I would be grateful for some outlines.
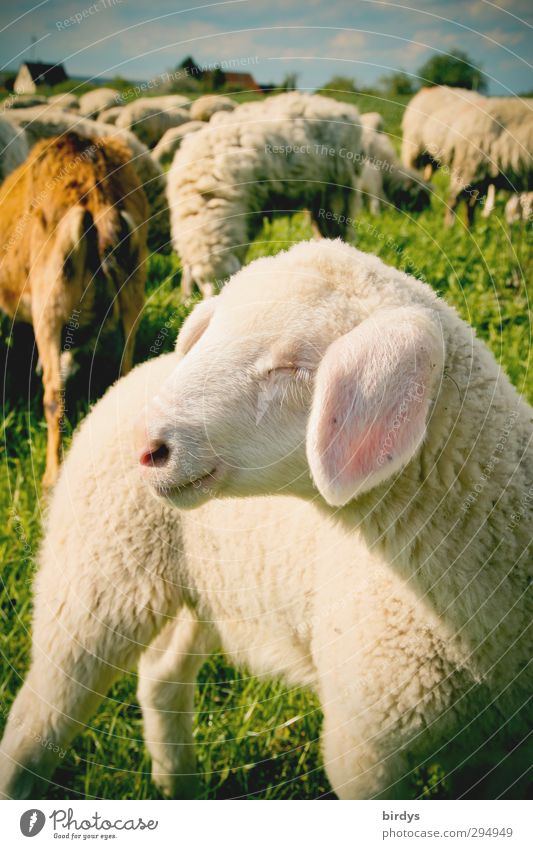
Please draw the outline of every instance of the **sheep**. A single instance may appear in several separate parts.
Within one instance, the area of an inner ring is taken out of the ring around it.
[[[440,164],[439,152],[442,150],[443,140],[458,111],[470,108],[474,103],[483,101],[483,97],[476,92],[466,89],[443,86],[423,88],[409,101],[402,119],[402,144],[401,159],[405,167],[416,169],[424,167],[424,176],[429,180],[434,167]]]
[[[184,139],[174,158],[168,177],[168,194],[173,244],[183,263],[182,289],[187,296],[195,283],[205,296],[211,294],[242,264],[252,233],[261,225],[264,214],[308,207],[320,235],[344,235],[353,222],[352,210],[362,154],[359,115],[355,107],[324,97],[293,92],[241,105],[231,112],[218,112],[204,129]]]
[[[364,127],[369,127],[376,131],[375,132],[379,133],[383,132],[384,125],[384,121],[382,115],[377,112],[370,112],[366,113],[361,113],[361,122]]]
[[[10,122],[0,118],[0,181],[2,181],[26,159],[29,151],[27,140],[24,131],[19,132],[14,128]]]
[[[151,250],[168,250],[170,239],[170,221],[166,195],[166,178],[161,168],[151,157],[145,145],[140,142],[134,134],[111,125],[89,120],[75,113],[69,113],[46,106],[33,109],[21,109],[6,116],[13,126],[24,130],[30,146],[40,140],[73,130],[77,133],[91,139],[102,137],[107,138],[114,138],[125,144],[131,152],[132,163],[136,170],[148,200],[150,209],[148,243]]]
[[[34,147],[25,163],[10,175],[0,189],[0,216],[4,241],[0,283],[0,307],[10,318],[33,324],[43,374],[45,415],[48,428],[46,467],[43,485],[50,488],[56,478],[60,459],[64,388],[63,371],[71,357],[71,349],[84,329],[94,330],[111,314],[120,314],[125,340],[121,370],[124,374],[131,368],[137,320],[144,303],[147,203],[136,173],[129,163],[129,150],[114,139],[87,139],[72,132],[57,138],[41,142]],[[69,345],[61,339],[69,329]]]
[[[204,95],[191,103],[190,112],[190,116],[191,120],[206,122],[216,113],[222,111],[226,111],[231,112],[237,106],[237,102],[228,97],[217,95]]]
[[[116,126],[132,131],[147,147],[153,147],[161,138],[168,129],[188,122],[190,118],[188,107],[189,103],[186,98],[180,98],[185,102],[185,106],[172,104],[177,96],[171,96],[170,101],[166,97],[142,98],[122,107],[120,114],[116,117]]]
[[[79,98],[79,109],[81,116],[89,118],[94,118],[98,116],[100,112],[119,104],[121,96],[119,91],[115,89],[106,87],[90,90]]]
[[[176,352],[144,364],[116,384],[93,409],[76,434],[51,501],[36,583],[32,665],[10,714],[0,749],[0,795],[34,799],[78,728],[84,726],[114,679],[140,661],[139,694],[154,780],[164,793],[181,797],[194,794],[193,684],[205,656],[218,647],[253,673],[284,678],[291,686],[308,685],[320,698],[324,712],[323,759],[332,787],[341,798],[405,798],[405,783],[414,767],[434,755],[453,779],[458,765],[474,768],[471,791],[519,794],[522,721],[532,682],[523,630],[531,621],[526,552],[533,497],[530,412],[470,328],[424,284],[339,241],[302,243],[279,256],[255,261],[232,278],[219,297],[199,303],[180,331]],[[135,467],[133,443],[137,442],[142,474]],[[364,434],[365,450],[349,455]],[[330,444],[340,423],[344,438]],[[133,420],[144,405],[136,435]]]
[[[533,220],[533,192],[526,192],[519,194],[514,194],[507,202],[505,209],[505,215],[506,221],[510,224],[521,220],[528,221]]]
[[[71,93],[63,93],[55,95],[48,98],[48,103],[53,105],[56,107],[70,111],[78,111],[80,107],[80,103],[78,97]]]
[[[98,120],[100,123],[115,124],[119,115],[121,114],[123,107],[121,106],[115,106],[101,112],[98,117]]]
[[[439,154],[440,161],[449,167],[451,172],[446,222],[451,225],[457,205],[463,198],[466,202],[467,222],[472,224],[477,198],[486,194],[489,186],[493,185],[495,190],[502,189],[512,192],[527,192],[533,189],[533,105],[518,98],[485,98],[474,113],[466,110],[460,111],[451,125]]]
[[[418,210],[426,208],[430,204],[429,188],[416,172],[400,164],[397,159],[394,149],[388,137],[375,129],[377,113],[369,113],[361,115],[363,147],[365,155],[363,161],[359,189],[363,196],[367,198],[370,210],[374,215],[379,213],[382,202],[388,200],[396,207]]]
[[[151,154],[154,160],[162,166],[170,162],[180,146],[183,139],[191,133],[194,133],[206,126],[205,123],[200,121],[188,121],[180,126],[171,128],[167,130],[152,151]]]

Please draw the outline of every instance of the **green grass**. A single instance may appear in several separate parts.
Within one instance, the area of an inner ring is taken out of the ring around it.
[[[363,212],[353,238],[359,248],[379,254],[385,261],[424,278],[478,329],[521,392],[533,401],[533,375],[529,367],[531,274],[533,265],[526,232],[521,225],[514,226],[511,239],[502,219],[502,205],[488,223],[479,217],[470,235],[457,223],[452,231],[443,230],[445,177],[437,177],[433,208],[413,218],[388,209],[376,219]],[[317,700],[303,690],[288,689],[281,683],[262,683],[229,666],[222,657],[214,657],[203,667],[198,685],[195,736],[204,797],[258,796],[264,798],[314,798],[330,791],[321,764],[318,744],[321,716]],[[43,470],[46,433],[42,415],[40,380],[34,377],[28,382],[28,370],[31,359],[32,335],[21,329],[8,349],[9,325],[2,322],[1,356],[8,356],[0,479],[0,552],[2,556],[0,718],[2,724],[29,663],[31,608],[31,583],[41,524],[38,484]],[[92,721],[91,729],[78,738],[62,761],[50,797],[158,798],[149,778],[149,764],[142,742],[142,721],[135,695],[136,683],[133,674],[116,685]],[[167,322],[171,328],[161,350],[170,350],[187,309],[181,302],[179,283],[180,270],[177,257],[154,255],[150,263],[147,305],[138,337],[137,360],[144,360],[163,323]],[[265,224],[248,251],[248,261],[260,255],[272,254],[311,234],[304,214],[280,218]],[[81,370],[67,400],[72,426],[103,388],[95,383],[87,390],[87,372]],[[440,768],[438,762],[413,776],[412,795],[454,796],[454,788],[440,781]],[[113,378],[108,355],[104,349],[101,360]]]

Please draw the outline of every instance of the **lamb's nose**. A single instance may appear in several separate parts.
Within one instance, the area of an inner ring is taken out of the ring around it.
[[[142,448],[139,457],[140,464],[147,467],[164,467],[167,463],[170,455],[170,451],[168,447],[164,442],[158,441],[154,441]]]

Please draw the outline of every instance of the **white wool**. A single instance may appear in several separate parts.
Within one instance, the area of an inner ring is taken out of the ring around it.
[[[263,216],[278,210],[308,209],[322,235],[344,235],[353,223],[354,191],[362,157],[359,115],[354,107],[324,97],[293,92],[237,106],[232,112],[218,112],[206,128],[183,140],[174,158],[169,175],[168,190],[173,243],[182,260],[184,271],[182,284],[188,293],[195,282],[206,294],[222,284],[242,263],[252,235],[262,224]]]
[[[120,102],[120,92],[114,89],[106,87],[101,87],[88,92],[80,96],[79,101],[79,109],[80,113],[83,117],[94,118],[101,112],[116,105]]]
[[[55,107],[67,110],[71,110],[78,111],[80,105],[78,97],[74,94],[66,92],[48,97],[48,103],[53,104]]]
[[[142,98],[125,105],[116,119],[116,126],[131,131],[145,144],[149,147],[153,147],[161,138],[167,130],[190,121],[189,102],[185,97],[177,96]]]
[[[58,756],[38,742],[45,739],[63,751],[123,669],[136,665],[141,651],[139,694],[155,782],[167,793],[182,796],[194,794],[193,683],[204,657],[219,646],[253,673],[311,687],[323,705],[323,761],[333,789],[343,798],[405,798],[404,782],[415,766],[435,756],[451,777],[466,763],[478,780],[486,776],[485,799],[520,791],[515,779],[527,771],[525,705],[531,693],[530,646],[524,633],[531,620],[529,543],[533,501],[532,416],[484,344],[428,286],[339,241],[303,242],[284,254],[256,261],[235,275],[219,297],[198,304],[179,334],[177,353],[144,364],[110,390],[87,417],[75,437],[50,506],[36,586],[32,668],[9,716],[0,756],[0,788],[4,796],[38,798],[37,776],[50,774]],[[328,504],[310,478],[318,441],[305,446],[334,364],[351,373],[351,335],[366,327],[358,362],[366,368],[368,404],[375,386],[384,403],[369,413],[382,417],[404,376],[388,382],[381,377],[397,359],[396,332],[406,321],[427,337],[403,363],[408,370],[427,363],[433,371],[418,374],[428,392],[424,417],[417,415],[418,388],[397,428],[411,427],[411,413],[425,431],[403,466],[337,511]],[[139,475],[133,444],[147,438],[167,442],[169,463]],[[146,404],[141,433],[134,438],[134,419]],[[153,499],[147,488],[165,488],[169,500]],[[201,480],[212,457],[220,468]]]
[[[180,146],[184,138],[188,135],[196,132],[205,126],[204,122],[196,120],[192,120],[175,127],[171,128],[167,130],[152,151],[151,154],[155,161],[162,165],[169,163]]]
[[[227,111],[231,112],[238,105],[237,102],[228,97],[219,95],[205,95],[200,97],[191,103],[190,114],[191,120],[206,122],[210,120],[213,115],[221,111]]]

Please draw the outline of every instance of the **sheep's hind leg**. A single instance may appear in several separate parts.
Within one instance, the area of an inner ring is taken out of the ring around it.
[[[67,581],[59,582],[54,596],[42,591],[37,591],[32,660],[30,670],[11,710],[0,747],[0,798],[39,798],[48,780],[74,737],[88,722],[114,681],[134,666],[142,649],[151,643],[163,623],[163,618],[147,607],[125,613],[123,605],[118,607],[113,593],[102,593],[96,604],[87,602],[88,591],[82,576],[77,583]]]
[[[145,742],[152,758],[152,776],[154,782],[164,794],[176,798],[193,798],[197,791],[196,763],[192,733],[192,725],[194,714],[194,693],[197,674],[204,661],[217,647],[217,635],[212,627],[195,619],[191,612],[185,610],[176,623],[170,623],[142,656],[139,669],[140,676],[138,694],[143,713]]]

